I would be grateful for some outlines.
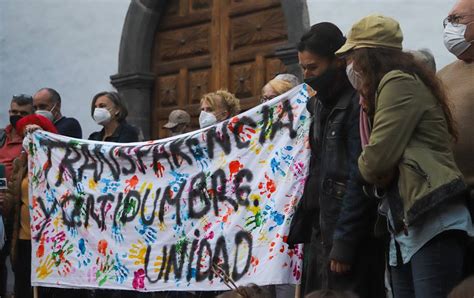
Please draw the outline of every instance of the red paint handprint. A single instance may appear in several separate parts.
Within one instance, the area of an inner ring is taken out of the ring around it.
[[[233,117],[230,121],[228,125],[229,131],[234,132],[236,128],[241,142],[245,142],[251,139],[254,134],[256,133],[256,130],[250,126],[242,123],[238,117]]]
[[[234,160],[229,163],[230,179],[229,178],[230,182],[235,174],[236,175],[240,170],[244,168],[244,165],[242,164],[237,160]]]
[[[261,195],[266,195],[268,199],[269,199],[276,190],[276,185],[274,181],[275,180],[270,179],[268,175],[266,173],[265,175],[265,184],[264,182],[260,182],[258,186]]]

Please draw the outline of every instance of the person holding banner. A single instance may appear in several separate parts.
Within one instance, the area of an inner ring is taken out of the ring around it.
[[[354,291],[361,297],[384,297],[383,272],[384,268],[383,253],[380,243],[372,234],[376,211],[376,202],[365,195],[361,184],[357,182],[357,159],[361,151],[361,144],[359,130],[359,96],[350,83],[345,72],[345,61],[335,56],[336,50],[344,44],[345,39],[339,28],[332,23],[324,22],[313,25],[308,33],[303,35],[298,45],[298,55],[306,83],[316,91],[316,96],[309,101],[307,108],[314,117],[310,134],[310,142],[312,153],[310,164],[310,175],[307,180],[303,198],[294,217],[289,237],[289,244],[305,243],[305,261],[303,277],[304,292],[309,293],[318,289],[349,290]],[[312,230],[307,227],[312,226]]]
[[[199,119],[200,128],[204,128],[212,125],[227,119],[238,114],[240,110],[240,103],[239,99],[235,97],[235,95],[225,90],[218,90],[218,91],[206,94],[201,98],[201,111]]]
[[[11,100],[9,112],[9,124],[4,129],[0,129],[0,164],[3,164],[5,168],[6,180],[9,181],[13,167],[13,160],[19,156],[22,149],[22,138],[16,130],[16,124],[21,118],[34,113],[33,104],[33,100],[30,95],[22,94],[17,95],[13,95]],[[12,222],[13,220],[11,214],[2,213],[6,231],[6,243],[2,250],[0,250],[0,297],[6,296],[7,280],[8,271],[5,264],[10,252],[10,241],[12,229]],[[3,209],[6,197],[5,192],[0,191],[0,209]]]
[[[137,130],[126,122],[126,118],[128,114],[128,110],[122,97],[118,92],[100,92],[94,96],[91,105],[91,115],[97,124],[103,126],[102,130],[91,134],[88,139],[91,140],[113,142],[121,143],[138,142],[139,140]]]
[[[93,133],[89,136],[89,140],[123,143],[138,142],[138,134],[137,130],[126,122],[126,118],[128,114],[128,110],[125,104],[123,97],[117,92],[108,92],[104,91],[99,93],[94,96],[91,105],[91,115],[98,125],[103,125],[103,130]],[[140,293],[136,293],[132,291],[106,290],[95,290],[93,295],[95,298],[106,297],[113,297],[117,298],[128,297],[145,297],[150,296],[150,294]]]
[[[261,100],[262,103],[266,102],[282,94],[299,85],[299,81],[297,77],[291,74],[280,74],[271,80],[263,87],[261,91],[262,95]]]
[[[14,213],[14,222],[11,249],[11,256],[12,264],[15,274],[15,297],[27,298],[28,297],[33,297],[33,290],[31,286],[31,242],[30,219],[29,210],[28,173],[27,154],[23,150],[21,154],[14,162],[14,166],[12,175],[8,185],[7,198],[5,206],[5,212],[9,213],[11,209]],[[19,134],[23,137],[27,131],[32,131],[37,129],[41,129],[50,132],[57,133],[56,129],[50,120],[40,115],[35,114],[22,117],[16,124],[16,128]]]
[[[454,159],[452,145],[458,135],[445,91],[433,72],[416,61],[413,55],[402,51],[403,36],[399,23],[393,19],[377,13],[363,18],[351,27],[346,43],[335,53],[347,60],[347,72],[351,81],[364,97],[373,128],[369,140],[358,159],[359,178],[363,183],[375,185],[386,192],[382,195],[379,212],[387,219],[381,223],[390,231],[389,261],[394,297],[446,297],[451,289],[462,279],[466,252],[466,235],[474,235],[474,229],[469,211],[466,205],[466,183]]]

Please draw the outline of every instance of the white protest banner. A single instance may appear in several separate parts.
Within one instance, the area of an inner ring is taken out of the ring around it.
[[[260,285],[298,283],[301,275],[302,249],[291,249],[284,243],[295,208],[302,195],[308,171],[310,150],[308,140],[310,120],[306,107],[309,96],[304,84],[273,100],[211,127],[170,139],[130,144],[107,143],[74,139],[44,132],[35,132],[24,141],[29,153],[29,181],[32,240],[32,284],[37,286],[126,289],[144,291],[177,290],[224,290],[228,289],[213,269],[215,263],[240,286],[255,283]]]

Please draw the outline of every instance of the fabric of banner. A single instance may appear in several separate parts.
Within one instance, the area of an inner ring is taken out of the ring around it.
[[[75,139],[39,131],[28,136],[23,143],[29,154],[30,208],[32,244],[32,284],[36,286],[59,287],[128,289],[142,291],[175,290],[179,291],[228,289],[221,276],[228,275],[238,286],[253,283],[261,285],[298,283],[301,276],[302,247],[291,249],[284,243],[295,208],[302,195],[308,171],[310,151],[308,137],[310,121],[306,106],[309,97],[307,85],[303,84],[268,102],[214,126],[169,139],[129,144],[107,143]]]

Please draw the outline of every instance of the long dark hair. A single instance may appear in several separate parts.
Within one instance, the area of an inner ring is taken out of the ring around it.
[[[413,55],[396,49],[376,48],[363,48],[354,50],[353,55],[354,66],[357,71],[363,74],[363,83],[360,92],[365,99],[369,110],[369,114],[373,114],[375,109],[375,99],[378,86],[385,74],[393,70],[399,70],[408,74],[417,75],[432,93],[437,100],[444,113],[447,123],[448,131],[456,142],[458,137],[456,126],[451,110],[448,98],[440,81],[433,72],[420,62],[416,61]]]

